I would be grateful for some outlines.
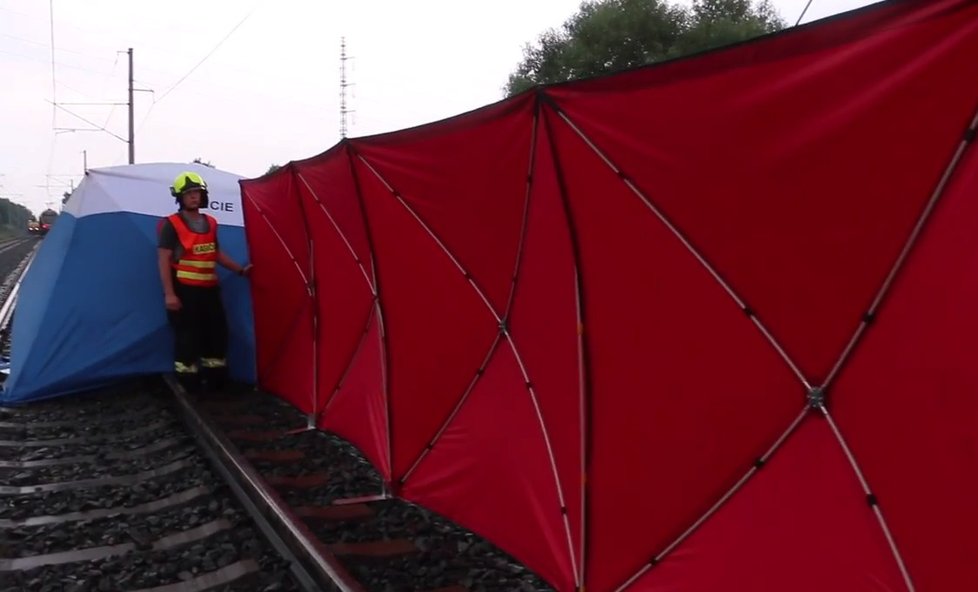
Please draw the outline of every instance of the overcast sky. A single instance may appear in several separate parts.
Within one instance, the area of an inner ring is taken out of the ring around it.
[[[248,177],[262,175],[269,166],[318,154],[339,140],[339,88],[340,38],[345,35],[352,60],[348,60],[350,137],[390,131],[447,117],[500,99],[509,74],[520,61],[522,46],[548,27],[556,27],[577,10],[581,0],[496,0],[491,3],[454,0],[278,0],[0,0],[0,130],[0,194],[37,212],[60,203],[60,195],[83,176],[83,150],[91,168],[127,163],[127,144],[105,132],[55,132],[54,128],[85,128],[91,125],[48,103],[126,102],[129,46],[134,49],[136,87],[154,91],[135,93],[136,162],[165,161],[188,162],[198,156],[222,169]],[[127,106],[65,105],[67,109],[124,139],[128,132]],[[867,0],[814,0],[803,23],[871,3]],[[773,0],[787,22],[795,23],[808,0]],[[54,61],[52,69],[52,12]]]

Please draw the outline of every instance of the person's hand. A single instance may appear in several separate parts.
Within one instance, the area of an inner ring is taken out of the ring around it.
[[[167,310],[173,311],[177,311],[182,308],[182,304],[179,298],[174,294],[169,294],[165,296],[165,306]]]
[[[251,273],[253,266],[253,265],[249,263],[243,267],[239,273],[241,275],[245,277],[249,277]]]

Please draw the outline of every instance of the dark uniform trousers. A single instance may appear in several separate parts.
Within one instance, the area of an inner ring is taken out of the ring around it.
[[[201,385],[201,380],[207,383],[209,390],[223,387],[226,377],[227,324],[219,287],[209,287],[189,286],[181,283],[174,278],[174,290],[182,305],[179,311],[168,311],[168,318],[175,334],[175,365],[178,377],[188,390],[197,390]]]

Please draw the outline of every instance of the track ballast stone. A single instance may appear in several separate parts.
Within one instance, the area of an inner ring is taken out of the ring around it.
[[[27,468],[0,468],[0,483],[11,486],[29,486],[39,483],[55,483],[116,476],[123,476],[151,471],[174,462],[192,457],[196,452],[189,440],[185,443],[142,458],[124,460],[80,462],[76,464],[57,465]]]
[[[371,516],[341,521],[330,521],[312,518],[305,519],[313,533],[326,544],[359,543],[405,539],[414,543],[418,550],[386,558],[349,555],[337,557],[368,592],[425,591],[460,586],[472,592],[552,592],[553,588],[517,561],[481,537],[426,509],[399,499],[389,499],[365,504],[373,511]],[[245,438],[232,438],[237,448],[247,454],[259,451],[302,450],[304,458],[282,462],[256,459],[250,463],[264,476],[300,476],[325,474],[328,478],[325,484],[317,487],[276,487],[278,494],[292,507],[328,507],[338,500],[380,495],[383,490],[382,478],[360,451],[349,442],[332,433],[320,431],[305,431],[257,443]],[[273,428],[288,429],[305,425],[305,418],[299,411],[276,398],[249,390],[241,390],[233,407],[217,408],[210,415],[230,433],[238,431],[268,431]],[[257,425],[241,426],[235,423],[236,409],[243,409],[236,414],[263,415],[264,421]]]
[[[73,528],[67,530],[63,524],[48,524],[36,526],[21,526],[0,530],[0,547],[15,549],[19,556],[25,556],[131,543],[141,547],[149,547],[164,537],[199,527],[219,519],[232,519],[239,522],[247,519],[228,492],[221,489],[210,496],[202,497],[171,509],[149,514],[119,514],[102,518],[75,521]]]
[[[0,592],[49,591],[126,591],[183,582],[229,566],[258,565],[259,570],[215,589],[229,591],[299,591],[288,564],[274,552],[181,425],[164,386],[155,381],[142,381],[81,396],[67,397],[5,411],[0,422],[18,425],[3,428],[0,439],[23,441],[38,437],[45,439],[88,438],[85,442],[45,446],[0,446],[4,462],[84,457],[75,462],[38,466],[0,468],[0,478],[5,486],[24,487],[121,477],[127,483],[106,485],[94,483],[65,490],[0,494],[0,519],[21,522],[0,528],[0,561],[24,561],[47,554],[116,547],[113,556],[0,572]],[[170,499],[178,493],[187,498],[154,511],[138,510],[144,505]],[[36,525],[23,524],[26,519],[74,515],[71,519]],[[77,518],[77,512],[109,511],[107,516]],[[68,421],[66,425],[43,425]]]

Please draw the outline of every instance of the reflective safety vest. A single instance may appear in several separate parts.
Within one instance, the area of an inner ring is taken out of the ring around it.
[[[204,234],[193,232],[178,212],[168,217],[176,232],[179,241],[183,248],[183,252],[179,260],[171,264],[176,273],[177,280],[183,284],[201,287],[213,287],[219,284],[216,272],[216,266],[218,257],[217,246],[217,220],[209,215],[203,214],[209,225],[208,231]]]

